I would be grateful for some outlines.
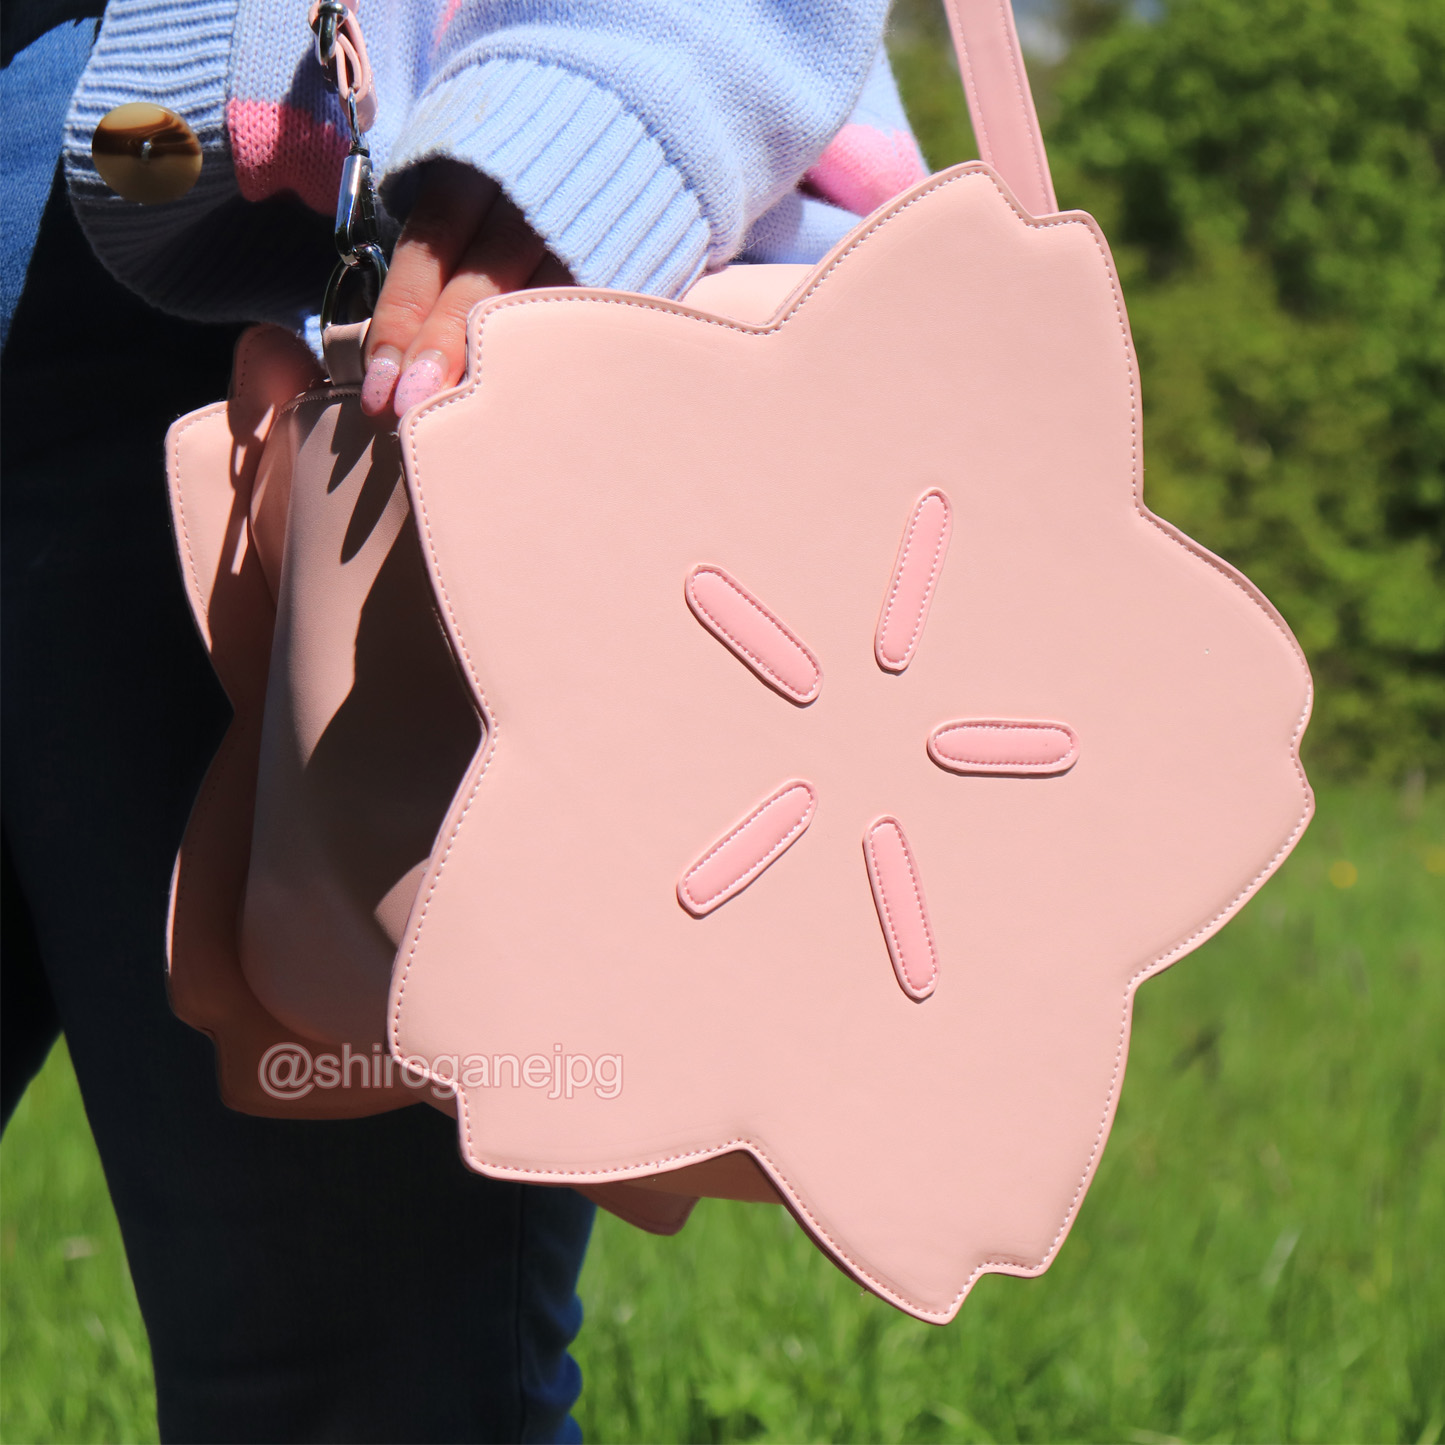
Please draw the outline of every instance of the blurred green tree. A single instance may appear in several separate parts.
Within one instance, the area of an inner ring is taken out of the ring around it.
[[[1148,504],[1246,571],[1281,609],[1310,657],[1319,692],[1305,753],[1312,765],[1336,774],[1445,770],[1445,72],[1445,4],[1440,0],[1163,0],[1141,15],[1112,0],[1061,0],[1054,21],[1072,45],[1062,62],[1036,69],[1061,205],[1085,207],[1104,224],[1121,271],[1140,357],[1145,405]],[[937,54],[943,35],[919,0],[908,0],[895,23],[894,60],[926,153],[935,165],[961,160],[958,106],[946,110],[942,87],[958,84]]]

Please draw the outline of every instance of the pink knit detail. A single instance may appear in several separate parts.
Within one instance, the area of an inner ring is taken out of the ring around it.
[[[905,131],[885,132],[861,123],[849,123],[839,132],[804,178],[827,200],[863,216],[868,214],[929,175],[913,137]]]
[[[434,46],[439,46],[447,30],[455,18],[461,7],[463,0],[447,0],[446,6],[434,32],[433,39]]]
[[[310,208],[328,216],[334,211],[342,163],[350,146],[344,131],[317,119],[307,110],[282,103],[234,99],[227,104],[227,124],[238,185],[244,199],[259,201],[284,191],[292,191]]]

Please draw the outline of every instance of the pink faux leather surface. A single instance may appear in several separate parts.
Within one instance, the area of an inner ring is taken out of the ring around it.
[[[981,160],[991,166],[1026,211],[1040,218],[1057,211],[1050,169],[1016,31],[1011,0],[944,0]]]
[[[700,278],[683,297],[682,305],[702,315],[720,316],[749,325],[764,325],[772,319],[786,300],[803,286],[813,274],[814,267],[799,264],[734,265]]]
[[[258,775],[250,865],[241,920],[241,957],[247,979],[260,1002],[288,1027],[317,1040],[366,1050],[382,1033],[395,950],[436,831],[481,731],[436,616],[402,482],[394,432],[362,415],[355,388],[332,388],[301,398],[282,415],[261,470],[267,492],[288,497]]]
[[[198,795],[173,873],[168,934],[168,989],[176,1015],[209,1036],[216,1047],[220,1093],[228,1108],[265,1117],[324,1119],[365,1116],[417,1103],[420,1098],[451,1113],[448,1103],[398,1083],[388,1087],[308,1088],[289,1098],[261,1087],[262,1059],[276,1047],[315,1051],[311,1032],[287,1029],[258,1002],[242,971],[237,932],[249,866],[262,714],[295,452],[303,437],[292,400],[321,382],[314,360],[301,341],[278,328],[260,326],[244,334],[238,346],[231,399],[181,418],[167,436],[167,468],[181,571],[196,623],[236,714]],[[697,1201],[681,1171],[669,1191],[646,1188],[648,1181],[581,1186],[582,1192],[629,1223],[658,1235],[676,1234]],[[765,1181],[733,1171],[714,1185],[750,1198],[774,1197]],[[378,858],[391,856],[389,829],[376,838]],[[399,931],[411,901],[407,893],[393,927]],[[423,577],[407,593],[429,599]],[[264,517],[265,547],[254,533],[257,516]],[[416,780],[403,774],[388,780],[403,787]],[[379,1032],[379,1018],[369,1021],[368,1037]],[[258,478],[271,482],[267,501]],[[364,898],[354,905],[365,916]]]
[[[723,569],[699,565],[687,577],[685,593],[688,604],[704,626],[767,683],[798,704],[807,704],[817,696],[822,682],[822,671],[815,656],[770,609]]]
[[[911,660],[921,640],[931,602],[946,556],[951,527],[951,506],[945,494],[934,488],[918,500],[907,523],[878,624],[874,650],[880,665],[891,672],[902,672]]]
[[[1022,720],[951,720],[934,729],[928,737],[928,754],[941,767],[953,772],[968,773],[1046,776],[1064,772],[1076,762],[1080,751],[1077,736],[1066,724]]]
[[[183,579],[195,621],[236,714],[197,796],[173,873],[168,934],[168,989],[176,1015],[209,1035],[216,1046],[220,1092],[227,1106],[245,1113],[296,1118],[333,1118],[375,1113],[417,1101],[411,1089],[311,1091],[293,1100],[279,1099],[261,1088],[259,1062],[273,1045],[306,1045],[304,1036],[285,1028],[257,1002],[241,970],[236,927],[247,876],[261,718],[274,614],[272,602],[248,524],[254,480],[278,413],[291,398],[321,380],[314,360],[302,342],[277,327],[248,330],[238,344],[231,399],[181,418],[167,436],[167,460],[174,525]]]
[[[468,1089],[460,1113],[461,1146],[473,1165],[499,1177],[588,1183],[632,1178],[748,1150],[821,1246],[864,1284],[923,1319],[948,1320],[981,1272],[1038,1273],[1057,1252],[1096,1165],[1122,1082],[1133,989],[1214,932],[1281,862],[1313,806],[1296,752],[1311,700],[1305,663],[1282,620],[1246,579],[1143,509],[1138,383],[1124,308],[1103,236],[1086,215],[1029,218],[981,164],[936,176],[851,237],[772,326],[729,323],[646,298],[576,291],[502,297],[474,314],[469,381],[405,418],[401,444],[423,549],[457,658],[491,725],[427,867],[394,976],[391,1048],[401,1054],[613,1055],[626,1061],[617,1095],[503,1087]],[[779,696],[697,623],[683,581],[703,562],[744,580],[819,660],[826,684],[806,708]],[[810,827],[764,874],[702,918],[679,905],[676,882],[708,841],[788,778],[807,779],[818,800]],[[900,988],[870,888],[863,838],[878,819],[896,819],[915,861],[939,966],[932,994],[920,1003]],[[880,667],[874,647],[903,532],[921,496],[936,487],[952,504],[952,532],[917,648],[902,673]],[[929,735],[957,720],[1058,720],[1078,735],[1078,762],[1058,776],[958,776],[929,758]]]
[[[782,786],[718,839],[685,872],[678,885],[678,899],[692,915],[701,918],[736,895],[782,856],[803,835],[816,810],[816,793],[806,781],[793,781]]]
[[[900,822],[887,816],[874,822],[864,833],[864,855],[879,920],[899,984],[910,998],[920,1002],[930,997],[938,979],[939,963],[918,868]]]

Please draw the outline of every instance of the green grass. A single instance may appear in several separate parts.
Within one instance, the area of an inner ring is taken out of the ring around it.
[[[61,1043],[16,1110],[0,1147],[0,1438],[11,1445],[47,1441],[155,1441],[157,1436],[149,1351],[117,1225],[66,1050]]]
[[[1445,809],[1412,793],[1329,793],[1309,834],[1279,877],[1215,940],[1140,991],[1130,1064],[1112,1140],[1076,1226],[1054,1267],[1038,1281],[986,1277],[950,1327],[920,1325],[861,1293],[815,1253],[782,1211],[744,1205],[707,1204],[676,1242],[648,1240],[605,1222],[586,1277],[584,1430],[595,1440],[847,1440],[1184,1439],[1436,1441],[1445,1422],[1445,1066]],[[1334,887],[1328,870],[1343,861],[1358,873],[1353,887]]]
[[[582,1281],[589,1318],[577,1348],[587,1380],[579,1414],[588,1439],[605,1441],[735,1440],[1203,1440],[1440,1441],[1445,1415],[1445,792],[1328,791],[1314,826],[1279,877],[1215,940],[1140,991],[1128,1074],[1112,1139],[1092,1190],[1056,1265],[1039,1281],[986,1277],[948,1328],[919,1325],[860,1292],[815,1252],[780,1209],[705,1203],[678,1240],[658,1242],[604,1217]],[[19,1111],[0,1153],[4,1253],[0,1433],[6,1441],[155,1439],[143,1335],[67,1060],[58,1053]]]

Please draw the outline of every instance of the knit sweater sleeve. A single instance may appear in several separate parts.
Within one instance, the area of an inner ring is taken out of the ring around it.
[[[886,0],[358,0],[377,86],[377,118],[369,136],[391,237],[410,207],[422,163],[441,156],[460,160],[495,178],[582,283],[676,296],[698,276],[744,252],[753,260],[800,253],[851,223],[850,200],[813,187],[835,205],[793,194],[859,104],[865,109],[879,69]],[[342,114],[313,57],[304,0],[108,0],[100,36],[67,118],[64,159],[72,203],[97,254],[119,279],[163,310],[206,320],[271,320],[296,326],[315,308],[333,258],[329,220],[348,136]],[[161,206],[139,206],[108,191],[90,159],[90,133],[107,109],[137,99],[170,107],[193,127],[204,149],[200,181],[187,196]]]
[[[435,53],[431,76],[387,151],[382,195],[393,214],[407,211],[419,163],[443,156],[463,161],[496,179],[555,253],[582,283],[675,296],[705,270],[719,268],[739,252],[752,224],[793,188],[847,119],[881,44],[886,0],[634,0],[449,0],[432,35],[414,35],[410,49]]]

